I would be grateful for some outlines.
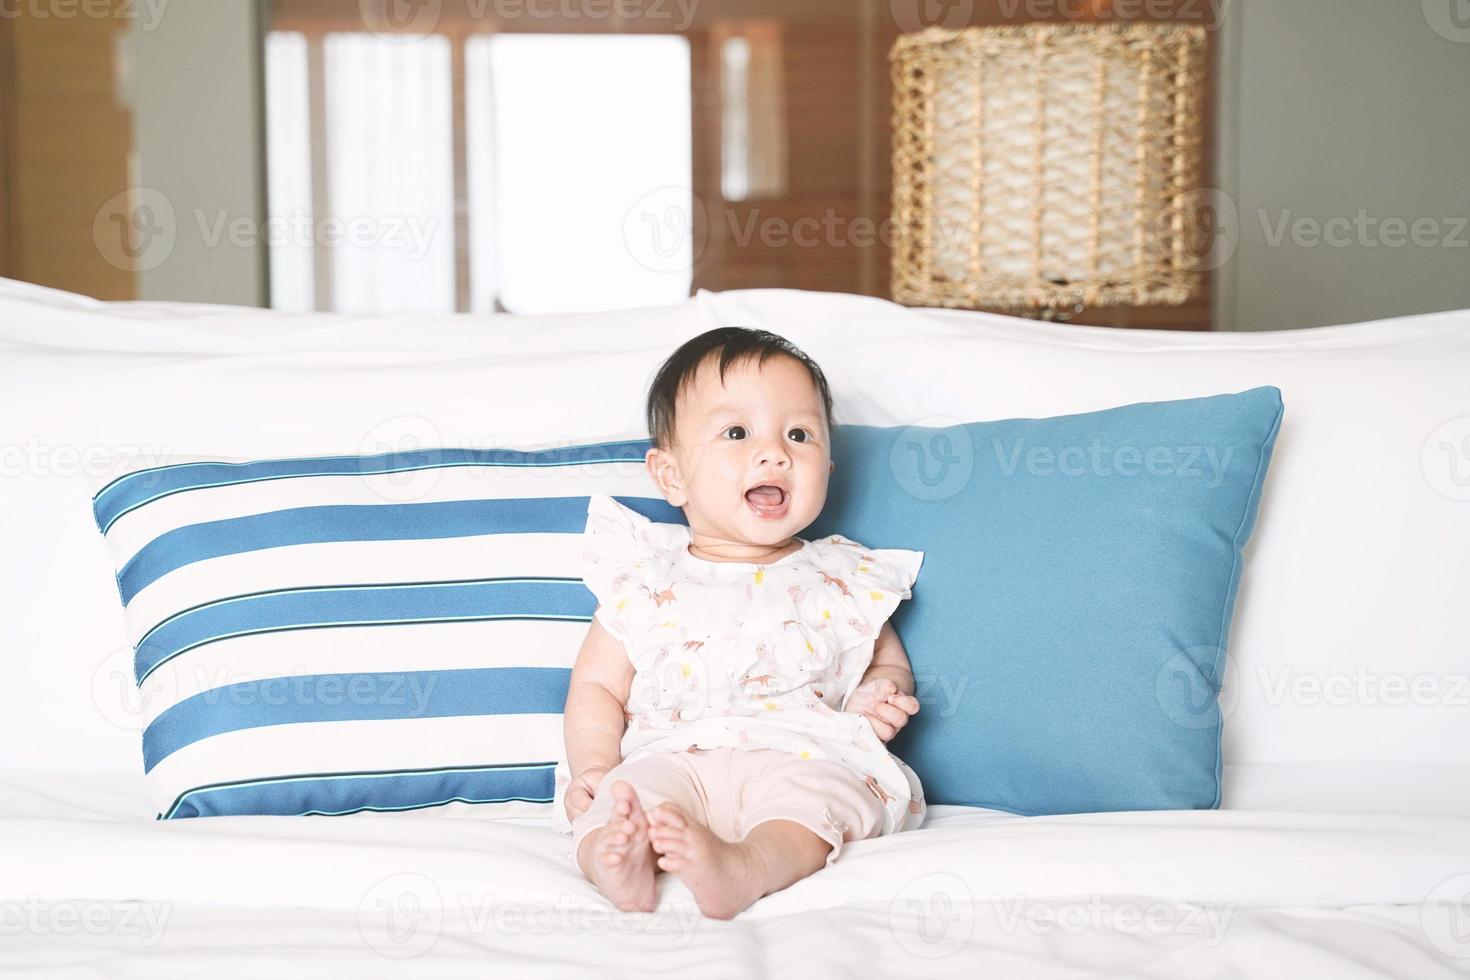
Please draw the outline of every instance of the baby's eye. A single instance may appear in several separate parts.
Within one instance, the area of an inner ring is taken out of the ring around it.
[[[725,430],[726,435],[733,439],[743,439],[745,435],[745,428],[740,425],[733,425]],[[729,435],[732,433],[738,433],[738,435]]]
[[[804,428],[798,427],[792,429],[788,434],[794,437],[800,436],[794,441],[801,442],[809,441],[812,437],[809,431]]]

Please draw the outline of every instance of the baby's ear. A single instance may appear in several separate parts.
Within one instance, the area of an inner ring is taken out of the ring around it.
[[[677,507],[683,507],[688,499],[681,486],[681,478],[677,463],[671,453],[653,446],[646,452],[645,463],[648,474],[655,485],[671,505]]]

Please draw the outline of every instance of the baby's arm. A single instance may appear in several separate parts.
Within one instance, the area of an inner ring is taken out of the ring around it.
[[[568,809],[585,809],[586,800],[573,801],[572,793],[579,783],[591,797],[602,774],[621,762],[620,744],[626,728],[625,709],[635,671],[622,643],[594,617],[572,669],[564,711],[564,737],[572,786],[568,793]]]
[[[899,694],[913,695],[915,688],[915,683],[906,649],[890,622],[884,623],[876,640],[872,661],[862,679],[863,683],[882,677],[892,680]]]
[[[915,683],[907,653],[891,622],[885,622],[875,643],[872,661],[842,710],[863,714],[869,718],[877,735],[885,742],[891,740],[921,706],[914,696]]]

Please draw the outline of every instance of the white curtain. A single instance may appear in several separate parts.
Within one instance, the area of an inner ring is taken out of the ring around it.
[[[328,201],[334,225],[318,222],[320,237],[336,235],[340,244],[333,248],[333,307],[346,312],[453,311],[455,307],[455,235],[453,204],[453,149],[450,40],[436,35],[408,42],[359,33],[327,35],[324,53],[327,108]]]
[[[315,308],[312,238],[308,232],[312,218],[311,149],[307,42],[303,34],[291,32],[269,32],[266,37],[267,167],[269,226],[266,241],[269,257],[271,306],[276,309],[307,313]]]

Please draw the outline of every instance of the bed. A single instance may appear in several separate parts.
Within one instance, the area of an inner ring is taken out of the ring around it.
[[[978,976],[1470,976],[1470,738],[1462,600],[1470,580],[1470,312],[1271,334],[1192,335],[1070,327],[953,311],[915,310],[864,297],[776,290],[700,293],[677,307],[541,317],[295,315],[223,306],[111,303],[0,280],[1,515],[7,544],[1,603],[11,647],[0,787],[0,972],[39,977],[478,976],[501,970],[516,976]],[[506,812],[468,805],[334,817],[227,816],[159,821],[140,777],[137,711],[117,689],[117,668],[130,654],[111,568],[87,509],[104,454],[277,456],[361,452],[387,442],[537,446],[642,435],[641,396],[652,369],[683,338],[725,323],[770,327],[810,351],[832,378],[840,420],[877,425],[1046,415],[1277,385],[1288,408],[1236,612],[1225,695],[1224,798],[1220,808],[1022,816],[973,806],[933,805],[921,830],[851,844],[835,867],[767,897],[730,922],[702,920],[687,890],[665,875],[656,913],[618,913],[569,865],[544,803]]]

